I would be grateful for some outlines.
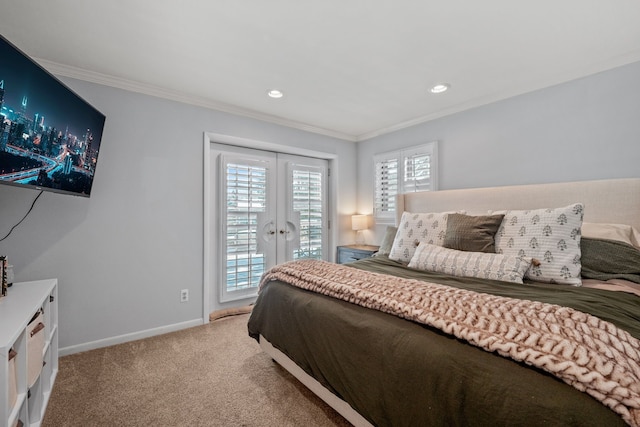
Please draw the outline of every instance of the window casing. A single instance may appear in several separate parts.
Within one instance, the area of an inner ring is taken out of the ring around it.
[[[396,196],[405,192],[432,191],[437,190],[437,141],[426,144],[378,154],[374,156],[375,181],[374,186],[374,217],[377,223],[384,223],[391,224],[395,223],[396,213]]]

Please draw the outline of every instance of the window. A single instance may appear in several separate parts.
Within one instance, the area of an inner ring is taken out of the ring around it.
[[[381,153],[374,156],[375,183],[374,188],[374,216],[377,223],[394,223],[396,214],[396,195],[401,193],[421,191],[432,191],[437,189],[437,141],[426,144],[390,152]]]

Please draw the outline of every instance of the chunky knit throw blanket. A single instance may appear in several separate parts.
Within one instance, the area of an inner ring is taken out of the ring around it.
[[[484,294],[458,288],[371,272],[318,260],[301,260],[281,264],[266,272],[262,278],[260,288],[270,281],[279,280],[301,288],[388,313],[436,328],[479,347],[547,371],[579,390],[587,393],[597,399],[617,413],[630,425],[640,427],[640,341],[614,325],[591,315],[566,307],[545,303]]]

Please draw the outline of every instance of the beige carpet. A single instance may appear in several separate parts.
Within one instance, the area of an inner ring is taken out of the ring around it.
[[[348,426],[348,423],[260,350],[259,345],[247,335],[248,314],[223,318],[202,326],[147,339],[62,357],[60,367],[43,426],[249,426]]]

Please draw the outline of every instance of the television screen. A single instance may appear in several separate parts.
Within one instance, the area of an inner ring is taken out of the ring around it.
[[[89,197],[99,154],[105,116],[85,101],[60,81],[41,67],[0,35],[0,183],[8,184]]]

